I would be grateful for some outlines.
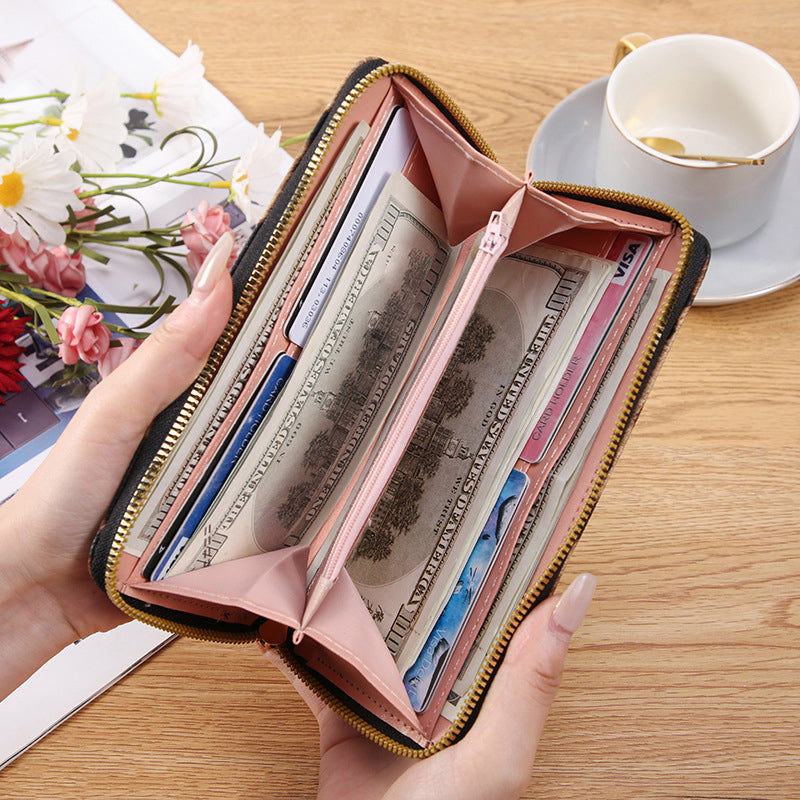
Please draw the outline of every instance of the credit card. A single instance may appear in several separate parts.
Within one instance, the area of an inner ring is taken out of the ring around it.
[[[521,456],[526,462],[538,463],[545,455],[600,350],[617,315],[653,247],[653,240],[648,236],[634,234],[619,238],[609,254],[609,259],[616,262],[615,274],[602,296],[558,383],[550,400],[534,427]]]
[[[174,535],[164,539],[155,550],[143,572],[146,579],[156,581],[164,577],[194,533],[217,494],[224,484],[233,467],[284,386],[297,360],[282,352],[276,359],[263,379],[245,414],[243,421],[236,429],[200,493]]]
[[[415,711],[420,712],[425,709],[448,662],[453,649],[481,591],[485,578],[509,528],[519,502],[529,483],[527,476],[519,470],[513,470],[505,484],[459,578],[451,596],[428,637],[415,662],[406,672],[403,679],[411,704]]]
[[[361,229],[389,177],[395,172],[403,169],[417,140],[416,134],[406,107],[397,107],[393,112],[371,157],[363,172],[360,183],[353,192],[352,199],[322,257],[318,268],[307,289],[290,318],[287,331],[287,339],[303,348],[309,336],[340,271],[357,239]]]

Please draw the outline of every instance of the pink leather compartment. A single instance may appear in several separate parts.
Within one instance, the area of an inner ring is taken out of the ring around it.
[[[243,610],[293,629],[299,628],[306,600],[305,582],[308,546],[298,546],[218,564],[153,583],[144,581],[128,587],[127,593],[143,600],[172,606],[183,606],[197,614],[197,603],[217,619],[228,620]],[[302,657],[317,664],[358,696],[363,705],[370,705],[381,715],[403,719],[405,728],[420,733],[416,715],[411,707],[395,664],[360,596],[348,576],[343,573],[306,629],[297,650]]]
[[[467,144],[428,97],[407,78],[394,78],[398,89],[405,99],[421,144],[426,155],[445,218],[451,243],[460,242],[483,227],[491,213],[504,207],[512,195],[526,183]],[[661,236],[668,235],[672,230],[671,224],[614,209],[601,209],[586,202],[557,198],[527,184],[527,190],[517,222],[506,252],[515,252],[545,238],[576,227],[639,231]]]

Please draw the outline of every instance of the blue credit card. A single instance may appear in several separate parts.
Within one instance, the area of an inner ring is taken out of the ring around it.
[[[249,442],[285,384],[297,361],[284,353],[279,355],[266,375],[251,402],[241,423],[236,429],[209,477],[205,482],[201,492],[191,507],[188,514],[174,535],[160,543],[143,573],[148,580],[155,581],[163,578],[191,538]]]
[[[527,476],[518,470],[513,470],[505,484],[459,578],[451,596],[439,617],[414,664],[406,672],[403,679],[412,707],[418,712],[424,710],[446,666],[461,629],[473,608],[485,578],[510,526],[520,499],[529,483]]]

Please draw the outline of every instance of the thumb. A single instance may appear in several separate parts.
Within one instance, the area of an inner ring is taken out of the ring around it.
[[[54,446],[52,456],[43,463],[35,476],[36,481],[57,494],[56,488],[90,477],[95,496],[102,498],[113,492],[153,418],[196,379],[230,315],[232,291],[227,265],[234,238],[227,233],[212,248],[196,278],[193,291],[142,344],[130,357],[90,392]]]
[[[142,432],[154,417],[196,379],[230,314],[231,304],[231,291],[227,265],[233,243],[232,235],[226,234],[217,241],[207,256],[198,274],[191,295],[175,309],[131,357],[99,385],[100,402],[105,405],[123,400],[125,411],[122,422],[133,426],[132,435]],[[116,438],[125,432],[119,430],[120,419],[114,421]]]
[[[558,602],[548,600],[532,612],[522,623],[513,637],[473,728],[462,744],[466,745],[472,740],[482,747],[481,763],[488,763],[485,750],[488,742],[494,752],[494,757],[502,767],[509,791],[502,796],[519,796],[525,789],[529,780],[537,747],[547,716],[560,684],[570,639],[580,625],[587,611],[597,583],[593,575],[584,573],[574,580]]]

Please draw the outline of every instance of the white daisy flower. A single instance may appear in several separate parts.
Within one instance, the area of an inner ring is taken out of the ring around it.
[[[264,134],[263,123],[260,123],[254,138],[233,169],[231,180],[231,193],[235,203],[245,215],[249,224],[255,224],[269,205],[286,172],[286,153],[280,148],[281,134],[280,129],[276,130],[270,138]]]
[[[37,140],[33,134],[26,134],[12,149],[7,160],[0,161],[0,230],[9,235],[16,230],[35,247],[41,239],[52,245],[62,244],[65,240],[65,233],[61,224],[68,219],[68,206],[77,212],[84,206],[75,194],[81,184],[81,176],[70,168],[74,161],[74,154],[62,152],[54,152],[50,140]]]
[[[116,76],[109,73],[93,88],[87,91],[79,90],[66,99],[54,142],[59,150],[72,153],[84,172],[111,172],[123,155],[121,145],[127,136],[126,113],[120,102],[120,96]]]
[[[158,115],[177,127],[188,124],[197,117],[204,72],[202,61],[203,54],[199,47],[189,42],[186,49],[176,62],[157,78],[150,98]]]

